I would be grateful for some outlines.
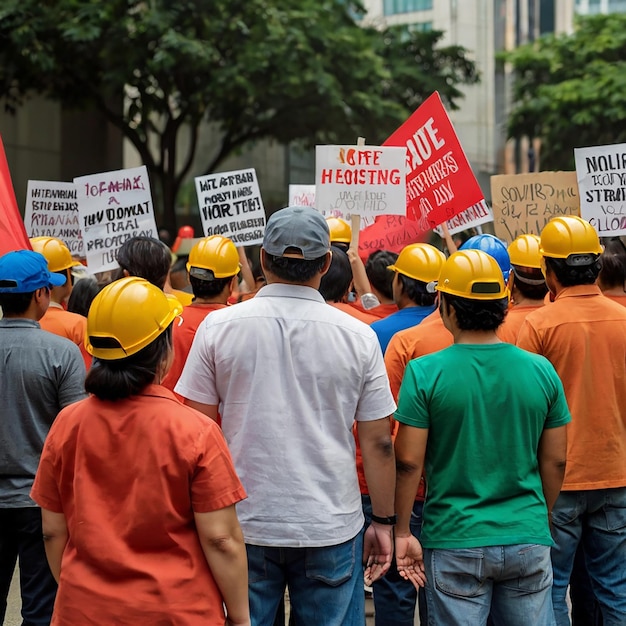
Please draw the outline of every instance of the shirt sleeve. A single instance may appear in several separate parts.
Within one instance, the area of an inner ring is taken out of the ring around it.
[[[555,428],[565,425],[571,421],[571,416],[567,402],[562,382],[555,369],[546,358],[546,363],[553,386],[553,392],[545,424],[545,428]]]
[[[215,360],[213,356],[213,348],[211,340],[211,327],[209,323],[211,316],[207,316],[198,328],[181,374],[174,388],[174,392],[185,398],[208,405],[219,405],[219,395],[216,387],[215,370]]]
[[[59,406],[63,408],[87,397],[85,389],[85,380],[86,374],[85,363],[79,349],[75,344],[70,343],[67,347],[67,356],[64,360],[60,374],[58,390],[58,396]]]
[[[59,473],[56,468],[57,458],[57,452],[54,443],[54,431],[55,425],[53,424],[44,444],[37,471],[31,491],[30,496],[40,507],[56,513],[63,513],[63,509],[57,479]]]
[[[391,392],[380,345],[373,331],[368,344],[368,353],[364,355],[364,361],[367,369],[365,373],[363,386],[358,403],[355,417],[357,421],[371,421],[384,418],[393,414],[396,409],[396,405]]]
[[[200,438],[197,453],[197,463],[191,486],[191,499],[194,512],[199,513],[206,513],[222,509],[232,505],[246,498],[246,493],[236,473],[232,459],[224,438],[218,426],[213,423],[208,423]]]
[[[532,352],[536,354],[542,354],[541,340],[536,330],[526,318],[522,324],[516,339],[516,345],[521,348],[529,352]]]
[[[419,428],[430,428],[430,417],[428,407],[428,402],[423,387],[418,384],[420,369],[415,359],[407,365],[398,398],[398,408],[394,417],[399,422]]]
[[[399,392],[407,363],[407,355],[406,350],[402,342],[400,334],[396,333],[391,339],[384,354],[384,361],[388,376],[393,397],[397,401]]]

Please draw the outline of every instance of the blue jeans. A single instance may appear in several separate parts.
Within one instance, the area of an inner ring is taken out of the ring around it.
[[[20,580],[20,587],[22,603],[22,626],[46,626],[50,624],[56,593],[57,586],[49,568],[44,548],[41,515],[41,509],[37,507],[12,508],[0,509],[0,623],[3,623],[7,605],[7,598],[17,559],[19,556]]]
[[[552,572],[550,562],[550,547],[536,544],[513,545],[458,549],[424,549],[424,560],[427,579],[426,592],[428,607],[428,623],[432,625],[459,626],[465,625],[480,626],[486,624],[490,612],[493,624],[511,626],[553,626],[554,620],[551,596]]]
[[[363,531],[353,539],[338,545],[315,548],[286,548],[257,546],[246,544],[248,560],[250,612],[252,626],[272,626],[286,587],[289,591],[291,610],[297,626],[363,626],[365,622],[365,606],[363,588]]]
[[[413,626],[418,593],[412,583],[400,577],[394,555],[390,569],[385,576],[374,583],[372,588],[375,612],[375,626]],[[410,528],[413,535],[420,538],[422,523],[423,501],[415,501],[411,515]],[[371,500],[368,495],[362,495],[362,501],[366,530],[371,522],[372,509]],[[419,612],[421,624],[427,625],[426,597],[422,589],[420,593]]]
[[[570,626],[566,600],[566,594],[578,545],[582,543],[584,557],[593,591],[600,606],[605,626],[626,625],[626,488],[611,489],[561,492],[552,512],[552,535],[556,545],[552,550],[552,559],[554,574],[553,601],[558,626]]]

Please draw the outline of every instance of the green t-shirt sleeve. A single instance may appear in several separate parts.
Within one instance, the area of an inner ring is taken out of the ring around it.
[[[424,391],[424,382],[422,379],[422,385],[419,384],[420,374],[423,376],[423,370],[419,366],[416,361],[410,361],[406,368],[398,398],[398,407],[394,417],[397,421],[412,426],[420,428],[430,428],[430,422],[427,401]]]
[[[547,369],[553,386],[553,390],[548,413],[545,424],[545,428],[555,428],[565,425],[571,421],[571,415],[567,403],[563,386],[559,376],[550,362],[546,360]]]

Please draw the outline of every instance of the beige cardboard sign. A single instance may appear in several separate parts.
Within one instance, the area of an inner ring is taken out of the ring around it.
[[[522,234],[539,234],[547,222],[554,217],[566,215],[580,215],[580,204],[576,172],[558,171],[508,175],[491,176],[491,188],[495,235],[509,243]]]

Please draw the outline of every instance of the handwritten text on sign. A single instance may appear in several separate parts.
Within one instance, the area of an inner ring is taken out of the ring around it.
[[[424,233],[484,199],[484,195],[474,175],[438,93],[436,91],[415,111],[407,121],[384,142],[384,146],[401,146],[405,149],[407,169],[406,180],[406,191],[407,217],[417,222],[421,231]]]
[[[158,237],[148,176],[146,166],[115,171],[80,177],[74,179],[78,195],[78,205],[88,268],[94,273],[117,268],[117,251],[127,239],[136,236]]]
[[[308,206],[315,207],[315,185],[299,185],[289,184],[289,206]]]
[[[491,176],[491,186],[495,234],[505,241],[510,242],[521,234],[539,234],[547,222],[554,217],[565,215],[579,215],[579,198],[575,172],[541,172],[525,174]]]
[[[347,220],[352,214],[373,217],[385,214],[405,214],[406,206],[404,151],[398,148],[385,148],[369,146],[316,146],[316,208],[325,215],[341,215]]]
[[[615,236],[626,235],[626,144],[617,144],[575,149],[576,171],[581,200],[581,216],[592,224],[600,236]]]
[[[72,254],[80,257],[84,256],[84,250],[78,209],[77,188],[73,183],[48,181],[39,181],[32,180],[28,181],[24,221],[26,230],[29,237],[49,236],[61,239],[68,247]]]
[[[359,238],[359,255],[365,262],[372,252],[383,249],[399,253],[407,244],[426,241],[426,235],[419,230],[417,222],[409,220],[403,216],[390,215],[378,217],[375,222],[361,231]]]
[[[494,217],[491,208],[483,200],[455,216],[446,222],[447,227],[450,235],[493,221]],[[433,230],[443,239],[443,231],[440,225]]]
[[[265,226],[265,212],[254,168],[210,175],[195,178],[196,188],[202,223],[205,236],[220,235],[228,237],[237,245],[252,245],[262,243]]]

